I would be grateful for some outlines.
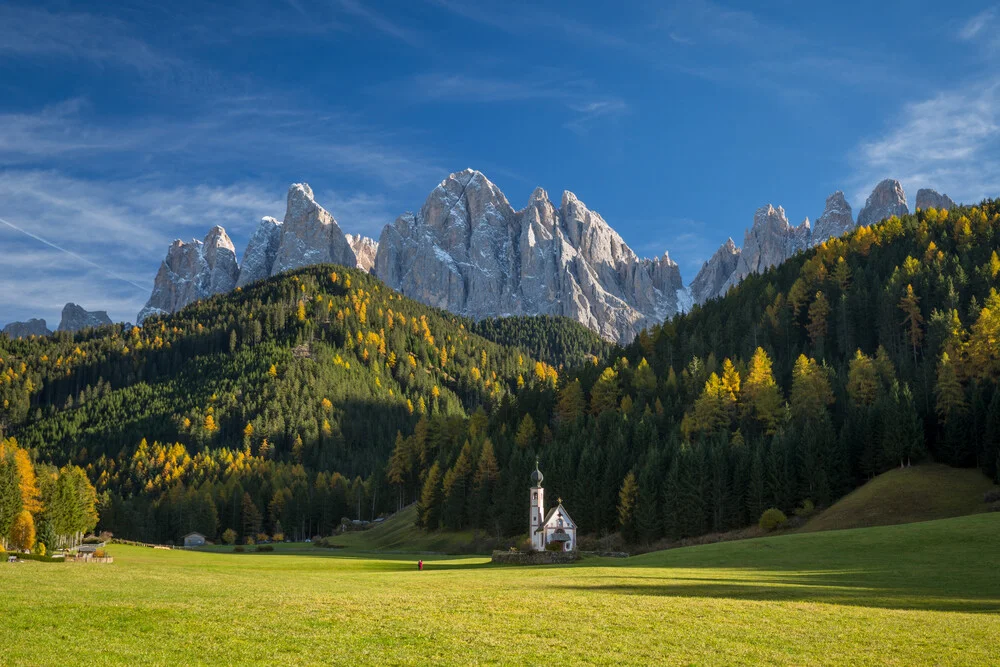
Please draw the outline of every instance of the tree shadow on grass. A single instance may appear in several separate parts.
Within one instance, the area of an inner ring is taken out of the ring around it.
[[[706,577],[636,576],[614,577],[618,582],[560,586],[565,589],[642,596],[661,596],[683,598],[711,598],[773,602],[799,602],[890,609],[995,614],[1000,612],[1000,594],[994,585],[976,587],[976,582],[954,579],[950,588],[948,581],[907,579],[890,570],[853,570],[810,572],[785,572],[748,570],[745,580]]]

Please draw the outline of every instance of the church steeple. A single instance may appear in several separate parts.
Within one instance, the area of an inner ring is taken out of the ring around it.
[[[543,474],[539,471],[539,460],[536,456],[536,466],[535,470],[531,473],[530,477],[532,484],[533,488],[540,488],[544,478]]]
[[[530,498],[529,536],[534,549],[541,550],[545,549],[545,537],[542,528],[544,513],[544,489],[541,487],[544,477],[539,469],[539,462],[536,457],[536,467],[530,476],[531,481]]]

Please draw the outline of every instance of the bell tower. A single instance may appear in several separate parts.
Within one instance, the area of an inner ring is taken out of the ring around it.
[[[529,532],[532,547],[537,550],[544,550],[545,546],[545,539],[544,532],[539,532],[544,516],[544,490],[541,486],[544,478],[538,467],[538,460],[536,457],[536,469],[531,474]]]

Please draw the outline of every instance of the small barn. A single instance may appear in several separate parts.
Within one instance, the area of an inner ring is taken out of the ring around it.
[[[193,532],[183,536],[183,541],[184,547],[196,547],[206,545],[206,537],[202,534],[197,532]]]

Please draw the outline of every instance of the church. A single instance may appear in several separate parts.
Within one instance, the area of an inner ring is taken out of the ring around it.
[[[538,462],[536,458],[536,469],[531,473],[529,533],[533,550],[546,550],[547,545],[554,543],[562,543],[562,551],[573,551],[576,547],[576,526],[559,499],[556,506],[546,514],[544,507],[544,489],[542,488],[543,476],[538,467]]]

